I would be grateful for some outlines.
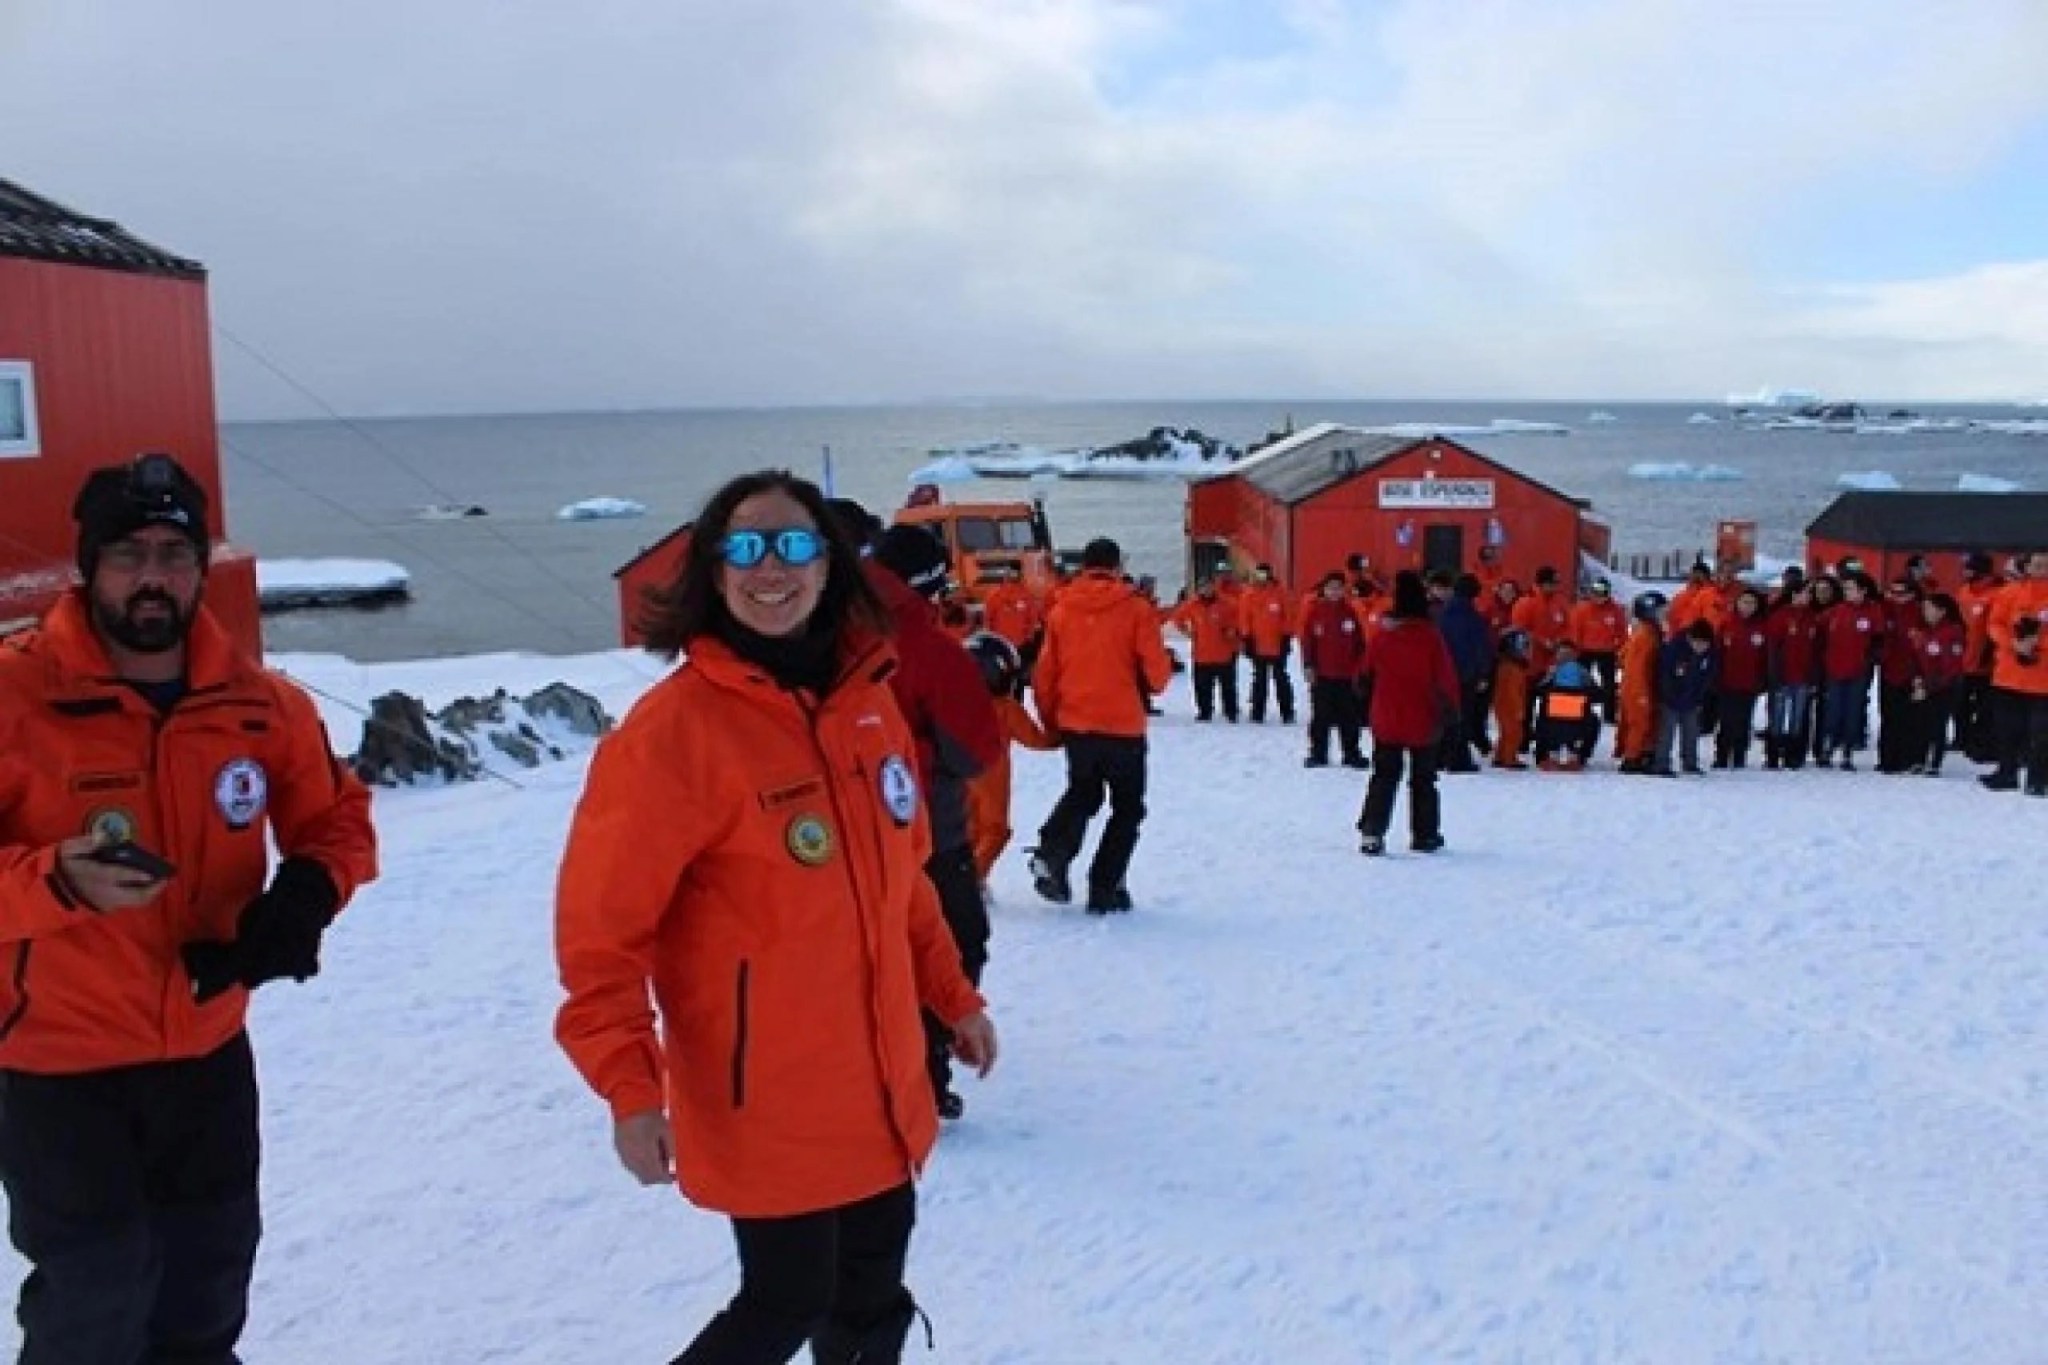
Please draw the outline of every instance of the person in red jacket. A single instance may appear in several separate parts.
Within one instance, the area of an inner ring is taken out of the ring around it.
[[[1717,633],[1718,655],[1716,682],[1718,698],[1714,769],[1744,768],[1751,745],[1756,701],[1768,688],[1768,632],[1761,593],[1750,587],[1737,592],[1732,613],[1724,619]]]
[[[1769,696],[1765,768],[1770,769],[1803,769],[1812,743],[1812,716],[1819,671],[1819,626],[1810,585],[1802,584],[1768,614],[1766,623]]]
[[[1879,649],[1877,676],[1880,720],[1877,747],[1877,772],[1901,775],[1918,762],[1923,747],[1916,718],[1912,714],[1921,662],[1914,634],[1924,627],[1922,600],[1914,578],[1903,575],[1890,581],[1884,602],[1884,634]]]
[[[1956,598],[1939,592],[1921,602],[1921,619],[1908,631],[1915,659],[1915,673],[1910,687],[1907,720],[1911,730],[1907,746],[1908,772],[1938,776],[1948,748],[1950,723],[1965,675],[1968,631]]]
[[[1316,598],[1303,615],[1301,627],[1302,661],[1309,685],[1310,715],[1306,767],[1328,767],[1331,730],[1338,734],[1343,764],[1354,769],[1368,766],[1361,748],[1358,680],[1363,672],[1367,648],[1365,634],[1347,597],[1344,574],[1334,571],[1324,577]]]
[[[22,1362],[71,1365],[231,1362],[245,1321],[260,1232],[258,1080],[247,1023],[251,992],[317,975],[325,930],[356,889],[377,875],[368,791],[333,754],[313,700],[281,675],[242,655],[205,602],[210,552],[206,493],[171,455],[153,453],[88,476],[74,504],[81,585],[65,592],[35,628],[0,645],[0,1165],[13,1243],[31,1269],[18,1304]]]
[[[1883,606],[1875,601],[1875,585],[1868,575],[1856,572],[1841,581],[1842,602],[1827,613],[1822,630],[1822,666],[1825,691],[1822,704],[1823,750],[1817,762],[1825,768],[1836,754],[1843,771],[1854,771],[1853,753],[1866,744],[1870,685],[1876,661],[1883,644],[1886,619]]]
[[[1411,849],[1431,854],[1444,848],[1437,777],[1438,745],[1444,729],[1458,711],[1461,699],[1455,666],[1441,634],[1430,618],[1426,586],[1421,574],[1406,569],[1396,574],[1391,611],[1368,649],[1364,667],[1372,682],[1371,728],[1374,738],[1371,776],[1359,822],[1362,854],[1383,856],[1394,803],[1405,767],[1409,780]]]
[[[1602,576],[1593,581],[1589,598],[1572,608],[1568,637],[1577,652],[1580,662],[1595,676],[1602,711],[1608,724],[1616,724],[1618,700],[1618,662],[1630,631],[1629,611],[1613,598],[1611,582]]]
[[[1239,720],[1237,661],[1241,640],[1238,610],[1221,598],[1215,581],[1209,578],[1169,614],[1168,624],[1189,638],[1192,661],[1192,687],[1199,723],[1212,721],[1220,693],[1221,709],[1227,722],[1234,724]]]
[[[1164,691],[1172,674],[1154,610],[1121,578],[1121,548],[1112,540],[1100,537],[1084,546],[1081,573],[1053,610],[1032,684],[1044,729],[1061,738],[1068,769],[1067,787],[1041,828],[1031,864],[1036,891],[1058,905],[1071,901],[1069,869],[1086,839],[1088,825],[1108,797],[1110,815],[1089,869],[1087,911],[1092,914],[1128,912],[1134,904],[1125,880],[1145,813],[1147,697]]]
[[[924,785],[933,846],[925,871],[938,893],[942,913],[960,949],[962,968],[971,984],[979,985],[988,961],[992,928],[974,859],[967,785],[1005,757],[1006,741],[993,702],[986,694],[980,670],[961,639],[945,626],[937,603],[947,589],[950,563],[943,541],[924,526],[905,524],[890,527],[878,538],[869,561],[871,584],[889,612],[898,663],[888,682],[917,742],[918,776]],[[951,1086],[952,1039],[944,1021],[927,1011],[927,1061],[940,1117],[951,1121],[963,1116],[964,1102]]]
[[[914,1182],[938,1135],[919,1004],[950,1023],[961,1060],[985,1074],[997,1058],[997,1037],[923,871],[931,843],[914,738],[890,692],[889,622],[850,537],[809,482],[772,470],[728,482],[704,507],[679,574],[645,636],[651,649],[688,658],[652,688],[597,750],[571,822],[556,889],[556,956],[563,989],[556,1040],[613,1117],[613,1145],[623,1167],[643,1185],[678,1184],[690,1202],[730,1217],[741,1271],[738,1293],[677,1359],[684,1364],[789,1361],[809,1343],[818,1363],[895,1365],[918,1310],[903,1278],[917,1208]]]

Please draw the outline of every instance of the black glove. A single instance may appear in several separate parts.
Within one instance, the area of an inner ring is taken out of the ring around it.
[[[322,865],[306,858],[287,858],[279,867],[268,889],[249,903],[239,917],[237,938],[231,943],[204,941],[185,945],[182,952],[197,1004],[206,1002],[236,983],[251,989],[284,976],[301,982],[319,973],[318,955],[323,933],[339,908],[339,893]]]

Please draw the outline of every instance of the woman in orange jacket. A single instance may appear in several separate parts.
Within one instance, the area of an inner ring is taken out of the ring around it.
[[[650,606],[649,647],[690,658],[651,690],[596,754],[570,830],[557,890],[557,955],[566,997],[557,1020],[558,1041],[613,1114],[615,1149],[628,1171],[646,1185],[676,1180],[692,1203],[731,1215],[739,1251],[740,1291],[678,1359],[680,1363],[788,1361],[808,1343],[820,1362],[895,1361],[917,1309],[901,1280],[915,1208],[913,1184],[938,1131],[919,1002],[953,1028],[959,1057],[985,1074],[995,1059],[996,1035],[961,965],[923,866],[930,849],[911,735],[888,690],[893,659],[855,548],[809,482],[767,471],[730,482],[704,508],[675,586]]]

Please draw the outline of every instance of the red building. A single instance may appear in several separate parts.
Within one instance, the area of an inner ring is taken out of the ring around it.
[[[0,179],[0,635],[31,622],[73,581],[75,539],[70,505],[89,472],[151,450],[170,452],[207,489],[215,551],[206,591],[208,602],[247,650],[262,652],[253,559],[226,546],[211,363],[209,318],[204,267],[148,244],[108,222],[87,217]]]
[[[1908,558],[1923,556],[1938,583],[1949,589],[1964,581],[1963,560],[1974,550],[1991,554],[2002,572],[2011,556],[2048,549],[2048,493],[1993,494],[1948,492],[1852,491],[1841,494],[1807,529],[1807,558],[1815,569],[1831,569],[1846,557],[1856,557],[1881,586],[1904,573]]]
[[[1303,591],[1354,553],[1363,553],[1383,575],[1404,568],[1472,571],[1482,546],[1495,546],[1505,573],[1527,585],[1539,567],[1552,566],[1574,583],[1581,550],[1605,557],[1608,527],[1590,514],[1588,502],[1568,496],[1445,437],[1390,437],[1327,423],[1305,429],[1190,487],[1187,521],[1190,583],[1206,577],[1225,561],[1240,573],[1266,562],[1282,582]]]
[[[650,593],[667,588],[677,580],[688,551],[693,522],[678,528],[646,548],[613,573],[618,599],[622,646],[639,649],[645,642],[640,628]]]

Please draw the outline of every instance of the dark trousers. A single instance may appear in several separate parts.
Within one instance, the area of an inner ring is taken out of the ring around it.
[[[1411,837],[1416,841],[1439,837],[1441,817],[1436,745],[1411,747],[1376,741],[1372,758],[1372,771],[1358,827],[1364,835],[1383,838],[1391,823],[1393,806],[1405,767],[1408,771]]]
[[[1362,721],[1359,690],[1354,679],[1318,679],[1310,685],[1310,716],[1308,730],[1308,752],[1311,757],[1327,758],[1332,730],[1336,731],[1343,757],[1348,760],[1363,758],[1360,746]]]
[[[1878,771],[1889,773],[1903,772],[1921,759],[1924,749],[1919,731],[1911,716],[1913,704],[1910,686],[1882,683],[1879,688]]]
[[[1266,711],[1270,680],[1271,690],[1277,701],[1280,716],[1283,722],[1291,722],[1294,714],[1294,694],[1287,664],[1287,656],[1284,652],[1276,656],[1252,656],[1253,672],[1250,695],[1250,712],[1252,721],[1263,721]]]
[[[1196,664],[1193,668],[1193,685],[1198,718],[1204,720],[1212,719],[1217,694],[1220,690],[1222,711],[1227,720],[1235,721],[1238,717],[1237,666],[1234,658],[1225,664]]]
[[[1995,761],[1995,700],[1988,676],[1974,675],[1964,677],[1954,704],[1954,745],[1973,761],[1984,762]]]
[[[1462,735],[1466,743],[1483,754],[1490,752],[1492,746],[1488,730],[1491,711],[1491,697],[1488,679],[1461,680],[1460,690]]]
[[[734,1218],[733,1225],[741,1272],[740,1291],[671,1365],[782,1365],[811,1343],[818,1365],[896,1365],[916,1310],[903,1278],[916,1207],[913,1186],[907,1183],[876,1196],[837,1208],[782,1218]]]
[[[1553,719],[1539,716],[1534,751],[1538,762],[1549,760],[1561,749],[1573,755],[1582,763],[1589,762],[1596,750],[1602,724],[1598,715],[1590,710],[1585,716],[1576,720]]]
[[[924,871],[938,894],[941,910],[960,953],[962,969],[972,984],[979,985],[987,962],[991,927],[971,847],[964,846],[932,855]],[[928,1070],[936,1096],[950,1091],[952,1030],[927,1010],[923,1017],[927,1043]]]
[[[1997,759],[1995,778],[2018,781],[2024,775],[2028,790],[2048,788],[2048,697],[1999,688],[1993,698]]]
[[[1039,832],[1038,853],[1064,869],[1075,860],[1087,835],[1087,827],[1107,799],[1111,811],[1087,876],[1091,892],[1110,892],[1123,887],[1145,813],[1147,743],[1144,738],[1090,734],[1068,734],[1063,741],[1069,783]]]
[[[1752,744],[1755,711],[1758,694],[1751,692],[1724,691],[1719,695],[1720,719],[1715,741],[1715,764],[1724,767],[1744,767]]]
[[[1862,747],[1866,741],[1869,676],[1829,681],[1825,684],[1821,706],[1821,752],[1831,751],[1846,755]]]
[[[258,1095],[250,1045],[244,1033],[206,1057],[70,1075],[0,1072],[0,1170],[9,1203],[9,1236],[31,1267],[17,1310],[23,1337],[20,1365],[235,1365],[260,1229]]]
[[[1653,769],[1662,775],[1674,772],[1674,749],[1676,760],[1685,772],[1699,772],[1698,747],[1701,720],[1699,708],[1678,709],[1670,706],[1661,706],[1658,711],[1658,732]]]
[[[1929,694],[1918,701],[1908,699],[1905,716],[1907,726],[1905,759],[1907,767],[1922,766],[1938,772],[1948,752],[1950,723],[1960,689],[1959,685]]]
[[[1767,758],[1787,768],[1803,768],[1810,746],[1814,688],[1805,684],[1775,686],[1769,694],[1766,739]]]
[[[1618,678],[1618,655],[1613,652],[1588,652],[1580,656],[1582,662],[1595,679],[1595,694],[1604,719],[1610,725],[1617,720]]]

